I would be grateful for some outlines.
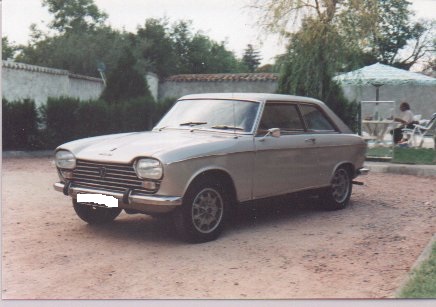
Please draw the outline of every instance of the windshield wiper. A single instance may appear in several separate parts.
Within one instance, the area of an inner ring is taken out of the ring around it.
[[[207,122],[185,122],[178,125],[181,126],[192,126],[190,127],[194,126],[207,124]]]
[[[159,132],[167,128],[169,126],[162,126],[164,127],[160,127],[158,130]]]
[[[213,129],[231,130],[239,130],[244,131],[245,129],[241,127],[232,126],[224,125],[217,125],[210,127]]]

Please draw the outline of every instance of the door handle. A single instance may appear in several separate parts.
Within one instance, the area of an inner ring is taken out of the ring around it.
[[[315,144],[316,140],[315,138],[307,138],[309,139],[305,139],[306,144],[307,143],[310,143]]]

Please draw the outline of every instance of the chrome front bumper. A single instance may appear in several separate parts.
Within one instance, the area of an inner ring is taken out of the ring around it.
[[[174,196],[145,195],[132,195],[131,192],[125,193],[112,192],[104,190],[92,189],[72,185],[74,184],[66,185],[62,182],[54,183],[54,189],[74,198],[77,198],[77,194],[101,194],[114,197],[118,199],[120,208],[129,208],[146,211],[161,212],[168,211],[182,204],[182,197]]]

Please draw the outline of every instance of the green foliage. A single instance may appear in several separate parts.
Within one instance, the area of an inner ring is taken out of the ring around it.
[[[191,21],[179,21],[178,23],[174,24],[169,34],[173,42],[175,52],[177,55],[177,73],[227,73],[240,71],[241,67],[241,63],[236,58],[234,54],[226,49],[224,42],[219,43],[212,40],[208,37],[200,32],[194,33],[191,27]]]
[[[424,22],[412,22],[410,18],[413,14],[408,0],[309,0],[305,1],[299,0],[251,0],[253,8],[261,11],[259,23],[268,31],[282,34],[286,38],[292,38],[295,33],[305,31],[306,20],[312,19],[326,25],[336,26],[340,35],[342,43],[341,47],[347,54],[351,56],[350,63],[345,62],[339,68],[338,72],[354,69],[355,59],[359,57],[360,67],[378,62],[408,69],[413,64],[423,60],[431,62],[434,57],[434,48],[432,41],[435,35],[436,21]]]
[[[306,19],[303,26],[302,30],[292,35],[290,39],[286,56],[281,59],[282,67],[279,79],[279,93],[285,93],[313,97],[323,101],[348,125],[355,130],[357,112],[357,108],[356,104],[348,102],[345,98],[339,85],[332,79],[337,71],[342,67],[345,58],[349,59],[349,55],[345,52],[344,44],[335,26],[313,19]]]
[[[42,5],[48,7],[49,12],[53,14],[54,18],[50,25],[51,28],[56,30],[61,33],[72,31],[77,33],[93,29],[102,25],[107,18],[107,14],[101,12],[95,4],[93,0],[42,0]]]
[[[138,97],[123,101],[118,104],[109,104],[102,100],[82,101],[72,98],[63,97],[59,98],[51,98],[47,101],[47,105],[43,107],[41,111],[46,128],[40,131],[40,136],[44,143],[44,147],[52,149],[63,143],[74,140],[87,137],[123,132],[142,131],[151,129],[152,118],[154,114],[154,106],[153,101]]]
[[[43,121],[46,127],[45,132],[45,136],[49,146],[54,148],[58,145],[76,139],[78,129],[77,112],[80,104],[80,100],[68,97],[61,97],[59,98],[48,98],[46,105],[41,106],[41,112],[43,115]]]
[[[129,42],[125,33],[121,33],[105,26],[97,29],[83,32],[70,32],[66,34],[50,37],[41,36],[27,46],[23,47],[22,51],[17,57],[17,61],[31,64],[68,70],[74,73],[97,77],[99,77],[98,66],[99,63],[104,63],[108,71],[113,70],[117,64],[125,48],[129,47]]]
[[[166,20],[152,19],[151,18],[146,20],[143,27],[138,27],[136,35],[131,33],[130,38],[132,45],[132,49],[137,59],[139,64],[143,67],[145,71],[151,71],[162,77],[168,76],[177,72],[178,56],[175,51],[173,40],[170,36],[170,29]]]
[[[2,98],[2,130],[3,150],[11,150],[34,149],[38,147],[37,134],[38,120],[37,113],[34,101],[30,100],[17,101],[12,103]]]
[[[191,73],[216,73],[237,72],[243,69],[241,63],[232,52],[227,50],[223,42],[219,43],[212,40],[200,32],[194,32],[190,21],[180,21],[170,26],[167,20],[151,19],[147,19],[144,26],[139,28],[136,35],[130,35],[135,56],[138,58],[138,62],[148,71],[152,71],[163,77],[174,74]]]
[[[338,14],[337,22],[343,32],[343,36],[354,42],[355,46],[359,48],[357,52],[361,54],[364,65],[372,64],[378,62],[399,67],[404,69],[408,69],[420,59],[431,53],[431,40],[434,35],[435,27],[435,23],[426,21],[412,22],[410,18],[413,14],[410,7],[411,2],[407,0],[371,0],[355,1],[349,0],[344,4],[345,8],[342,12]]]
[[[124,101],[132,98],[143,97],[148,97],[148,100],[152,99],[144,76],[135,69],[136,60],[130,50],[126,48],[115,69],[109,72],[106,88],[102,94],[102,98],[110,103],[117,103],[120,101]]]
[[[121,120],[121,124],[119,127],[118,131],[121,132],[139,131],[150,130],[152,127],[152,117],[154,113],[154,105],[153,100],[147,100],[142,97],[138,97],[128,100],[124,101],[120,109],[116,107],[117,113],[112,110],[111,114],[116,117],[118,113]]]
[[[3,150],[24,150],[53,149],[63,143],[83,138],[114,133],[138,131],[143,131],[151,129],[153,125],[170,106],[167,102],[157,105],[151,100],[142,97],[138,97],[123,101],[118,104],[110,105],[102,100],[82,101],[69,97],[62,97],[58,98],[49,98],[46,104],[37,110],[33,101],[29,100],[9,102],[3,99],[2,103],[3,121]]]
[[[245,49],[242,61],[246,66],[248,69],[248,71],[252,73],[256,71],[257,67],[258,68],[262,58],[260,56],[259,52],[255,50],[253,46],[250,44],[248,44],[246,49]]]
[[[77,103],[75,100],[64,100],[62,104],[71,104],[72,107],[76,107],[76,109],[70,110],[74,116],[71,124],[75,127],[73,139],[108,134],[117,132],[121,129],[120,124],[116,126],[113,124],[119,122],[114,120],[113,115],[118,113],[113,112],[104,100],[100,100],[82,101]],[[59,145],[61,141],[56,144]]]
[[[396,147],[393,152],[393,156],[392,163],[411,164],[430,164],[428,165],[435,164],[436,166],[436,150],[429,148],[400,148]]]
[[[18,47],[10,43],[7,37],[2,37],[2,60],[6,60],[10,58],[12,58],[13,59],[15,54],[18,49]]]
[[[400,294],[400,298],[436,298],[436,244],[434,244],[432,248],[431,254],[429,259],[424,262],[418,269],[413,272],[411,279],[402,290]]]
[[[190,73],[214,73],[239,72],[247,70],[231,51],[227,50],[224,42],[219,43],[212,40],[205,35],[194,31],[189,21],[179,21],[170,26],[166,19],[146,19],[144,26],[138,28],[136,33],[119,32],[103,25],[102,19],[94,19],[90,17],[92,13],[86,13],[87,8],[80,8],[76,6],[82,1],[94,5],[91,0],[72,0],[67,7],[60,6],[66,0],[46,0],[48,6],[50,1],[50,12],[55,15],[52,25],[57,31],[57,35],[51,36],[32,26],[31,31],[32,39],[28,45],[22,47],[19,55],[16,60],[25,63],[68,70],[75,73],[92,76],[99,77],[98,66],[102,62],[107,69],[108,74],[115,70],[118,63],[125,54],[125,50],[129,49],[136,60],[134,69],[142,74],[151,71],[163,78],[173,74]]]

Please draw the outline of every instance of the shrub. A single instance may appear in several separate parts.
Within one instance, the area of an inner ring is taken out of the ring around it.
[[[121,132],[141,131],[150,129],[152,125],[151,121],[154,110],[153,100],[148,100],[144,97],[131,99],[114,104],[109,104],[103,100],[80,101],[73,98],[62,97],[60,98],[50,98],[42,109],[42,114],[44,114],[45,129],[41,134],[47,148],[54,148],[63,143],[81,138]]]
[[[115,104],[109,104],[103,100],[81,101],[72,97],[49,98],[46,103],[37,110],[34,102],[29,100],[13,102],[3,101],[3,148],[7,150],[20,150],[53,149],[66,142],[82,138],[114,133],[149,130],[172,105],[172,101],[156,105],[150,95],[145,97],[132,98]]]
[[[176,98],[166,98],[166,99],[159,101],[156,103],[152,119],[153,123],[153,126],[157,124],[160,120],[169,110],[174,104],[176,100]]]
[[[14,150],[35,149],[39,147],[39,142],[37,137],[38,133],[38,116],[34,101],[28,100],[8,102],[8,101],[2,98],[3,129],[2,131],[3,143],[3,150]]]
[[[144,97],[139,97],[135,98],[132,98],[122,103],[120,108],[116,106],[112,108],[111,116],[112,118],[119,117],[121,122],[116,132],[122,132],[139,131],[150,130],[152,127],[152,116],[154,112],[154,103],[149,101]],[[115,110],[120,112],[114,112]]]
[[[71,141],[77,138],[77,113],[79,108],[80,102],[78,99],[67,97],[62,97],[58,98],[50,98],[47,100],[47,104],[41,107],[41,111],[45,126],[45,131],[42,132],[45,134],[45,147],[50,148],[54,148],[58,145],[68,141]]]
[[[109,106],[102,100],[98,100],[96,101],[86,101],[80,102],[76,111],[75,116],[75,138],[81,138],[100,135],[110,133],[109,128],[111,119]]]

